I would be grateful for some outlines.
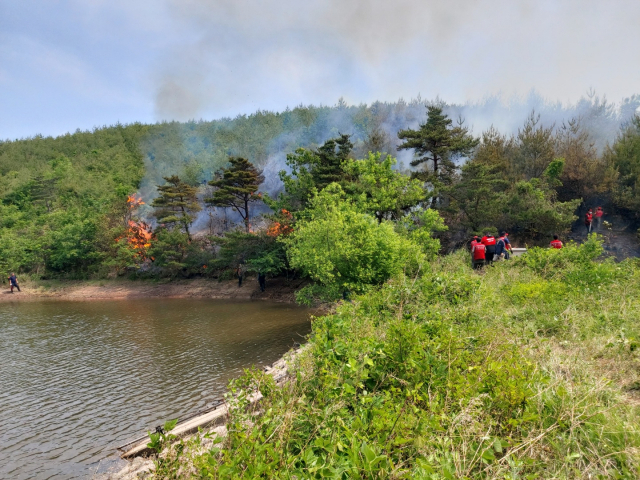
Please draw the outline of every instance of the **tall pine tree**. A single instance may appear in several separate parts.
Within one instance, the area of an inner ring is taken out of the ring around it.
[[[212,197],[204,200],[209,205],[233,209],[240,214],[245,224],[246,231],[250,232],[250,203],[262,200],[257,192],[260,185],[264,180],[263,173],[250,163],[247,159],[239,157],[230,157],[230,167],[221,169],[209,183],[215,190]]]
[[[415,177],[430,183],[437,189],[439,185],[452,185],[456,170],[455,157],[469,156],[479,141],[471,136],[461,122],[454,127],[450,118],[443,112],[443,108],[438,105],[427,105],[427,121],[419,126],[418,130],[407,129],[398,132],[398,138],[405,141],[398,148],[398,150],[413,149],[417,157],[411,163],[412,167],[425,164],[424,171],[414,174]],[[433,204],[435,205],[437,196],[433,196]]]
[[[154,214],[160,224],[163,224],[170,229],[177,226],[179,228],[184,230],[190,241],[191,239],[189,227],[192,224],[201,208],[197,200],[197,188],[189,185],[182,181],[176,174],[170,177],[163,177],[167,184],[157,187],[160,196],[155,198],[151,204],[156,210]]]

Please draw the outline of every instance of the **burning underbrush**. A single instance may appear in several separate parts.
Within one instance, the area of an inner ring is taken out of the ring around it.
[[[126,228],[125,233],[114,240],[119,244],[125,243],[128,249],[132,252],[135,259],[141,263],[148,259],[148,252],[151,246],[154,235],[152,226],[148,223],[137,218],[136,214],[139,207],[145,204],[140,197],[134,194],[127,197],[127,212],[125,216]]]

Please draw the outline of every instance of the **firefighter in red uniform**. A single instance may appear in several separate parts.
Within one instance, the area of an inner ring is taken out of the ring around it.
[[[592,209],[589,209],[587,213],[585,215],[585,225],[587,232],[587,234],[591,233],[591,229],[593,218],[593,213]]]
[[[480,242],[475,242],[472,248],[472,264],[474,269],[481,269],[485,264],[486,246]]]
[[[602,218],[604,214],[603,210],[601,206],[596,207],[595,218],[596,223],[595,225],[596,231],[599,231],[601,227],[602,223]]]
[[[558,235],[554,235],[553,238],[553,239],[550,243],[550,247],[556,249],[561,249],[563,246],[563,242],[559,240],[559,239]]]
[[[493,259],[496,251],[496,239],[492,234],[488,233],[482,238],[481,242],[486,248],[486,253],[485,257],[487,266],[493,263]]]

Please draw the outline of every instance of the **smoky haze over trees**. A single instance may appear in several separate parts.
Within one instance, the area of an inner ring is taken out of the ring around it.
[[[280,112],[259,112],[230,119],[181,123],[119,125],[55,138],[43,137],[0,143],[0,184],[2,192],[0,238],[4,246],[0,259],[5,267],[54,275],[102,275],[110,271],[120,272],[140,257],[124,252],[128,216],[139,222],[155,220],[153,203],[166,179],[176,175],[182,187],[196,193],[193,205],[203,206],[203,198],[213,198],[206,184],[228,165],[230,156],[246,158],[257,172],[251,195],[268,194],[268,206],[257,200],[248,213],[229,215],[230,222],[245,227],[252,218],[260,230],[276,220],[284,228],[292,220],[281,212],[304,210],[309,198],[336,180],[347,198],[355,199],[359,209],[379,221],[399,222],[415,206],[437,197],[443,200],[435,205],[450,229],[438,235],[447,249],[460,243],[470,233],[487,228],[507,228],[530,239],[540,239],[554,231],[566,231],[580,202],[607,202],[631,219],[638,216],[635,182],[638,161],[635,145],[638,134],[637,120],[632,119],[640,103],[637,96],[615,105],[593,95],[569,106],[546,103],[535,96],[506,105],[489,100],[477,104],[447,105],[438,100],[428,103],[444,134],[458,132],[465,144],[458,159],[448,157],[447,179],[436,184],[409,182],[411,174],[420,176],[422,164],[412,168],[410,163],[426,158],[412,148],[400,149],[406,132],[417,132],[429,122],[429,110],[422,99],[365,105],[302,106]],[[190,221],[179,228],[158,235],[155,241],[179,246],[165,264],[174,266],[173,274],[187,271],[201,273],[216,245],[199,247],[188,238],[203,235],[211,218],[206,211],[189,210]],[[282,250],[274,249],[271,259],[262,263],[273,272],[282,271]],[[143,199],[132,213],[126,197],[138,191]],[[161,251],[156,248],[153,257],[162,264]],[[463,118],[466,133],[456,122]],[[260,216],[271,211],[277,218]],[[547,171],[552,164],[559,167],[552,172]],[[265,236],[263,245],[273,245]],[[286,187],[286,197],[279,197]]]

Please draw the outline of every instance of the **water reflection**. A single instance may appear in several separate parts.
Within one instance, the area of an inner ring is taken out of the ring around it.
[[[224,392],[227,381],[252,364],[262,365],[273,362],[310,331],[308,310],[289,305],[261,302],[236,302],[184,299],[150,299],[141,301],[43,302],[0,305],[0,470],[0,478],[82,478],[113,467],[115,446],[164,421],[203,408]]]

